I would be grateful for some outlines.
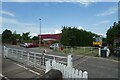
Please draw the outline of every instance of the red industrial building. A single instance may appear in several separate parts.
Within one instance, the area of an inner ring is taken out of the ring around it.
[[[42,46],[50,46],[54,41],[58,41],[59,43],[60,39],[60,34],[42,34],[37,36],[39,36],[40,39],[41,37],[42,42]]]

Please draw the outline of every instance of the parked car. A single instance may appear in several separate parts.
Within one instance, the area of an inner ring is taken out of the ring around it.
[[[39,45],[35,43],[32,43],[27,46],[30,48],[35,47],[39,47]]]
[[[25,43],[21,43],[20,45],[21,47],[25,47],[29,44]]]
[[[26,43],[28,44],[24,47],[28,48],[32,48],[33,47],[32,43]]]
[[[50,47],[50,49],[59,49],[63,47],[63,45],[59,43],[53,43]]]
[[[29,48],[38,47],[40,45],[33,43],[23,43],[19,45],[22,47]]]

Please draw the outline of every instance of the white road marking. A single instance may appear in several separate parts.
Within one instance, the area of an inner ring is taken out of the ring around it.
[[[5,78],[5,79],[9,80],[9,79],[0,73],[0,76]]]
[[[0,73],[0,76],[3,77],[5,76]]]
[[[23,66],[17,63],[13,63],[29,71],[38,75],[42,75],[41,74],[30,69],[25,67],[26,66]]]

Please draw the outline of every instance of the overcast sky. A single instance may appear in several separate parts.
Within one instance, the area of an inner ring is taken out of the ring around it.
[[[9,29],[13,31],[17,30],[17,33],[29,32],[32,34],[30,35],[35,35],[39,34],[40,28],[39,29],[40,23],[39,18],[41,18],[41,29],[42,33],[46,34],[47,33],[60,33],[62,28],[62,26],[74,26],[80,29],[84,29],[85,30],[90,31],[97,34],[103,34],[105,37],[106,31],[107,31],[109,27],[113,25],[113,22],[117,22],[118,20],[118,2],[93,2],[89,3],[71,2],[2,2],[2,10],[0,13],[3,16],[0,16],[0,20],[2,18],[2,26],[2,30]]]

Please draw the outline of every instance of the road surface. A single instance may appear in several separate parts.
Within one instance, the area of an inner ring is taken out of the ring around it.
[[[89,75],[89,78],[118,78],[119,77],[118,74],[119,69],[118,68],[118,62],[117,61],[113,61],[108,59],[103,58],[89,57],[88,56],[86,57],[81,58],[76,61],[74,61],[74,67],[78,69],[80,69],[84,71],[88,71]]]

